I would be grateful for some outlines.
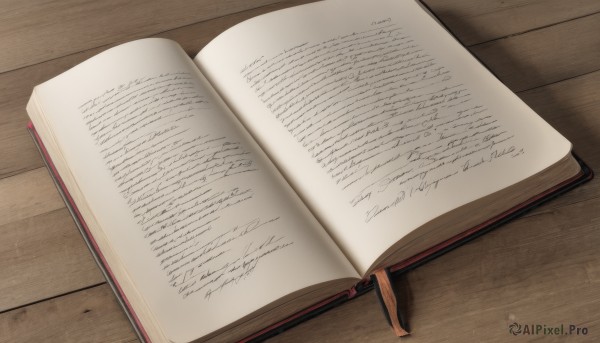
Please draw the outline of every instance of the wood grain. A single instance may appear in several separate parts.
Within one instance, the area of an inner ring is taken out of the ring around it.
[[[600,71],[589,74],[518,94],[522,99],[562,134],[573,143],[574,150],[597,174],[600,169],[600,114]],[[553,200],[545,206],[556,207],[575,202],[583,201],[600,196],[600,180],[597,176],[583,187],[579,187]]]
[[[600,69],[600,38],[597,33],[600,29],[600,14],[580,19],[583,23],[576,21],[559,24],[551,27],[480,46],[470,49],[502,80],[508,83],[513,91],[542,86],[546,84]],[[112,44],[100,48],[89,50],[10,72],[0,74],[0,131],[4,133],[0,138],[0,160],[4,161],[0,166],[0,178],[44,166],[25,128],[28,119],[24,109],[35,85],[63,72],[88,58],[114,45]],[[180,43],[189,55],[193,56],[207,43],[226,29],[239,22],[265,12],[305,3],[310,1],[293,1],[273,5],[230,15],[161,33],[155,36],[172,39]],[[592,58],[577,58],[573,55],[586,56],[587,51]],[[569,46],[569,49],[556,50],[556,46]],[[554,39],[540,39],[545,36],[550,36]],[[472,27],[476,32],[480,27]]]
[[[507,328],[512,322],[553,325],[574,324],[587,327],[594,336],[582,337],[575,341],[590,341],[591,337],[597,338],[600,330],[600,285],[598,275],[600,264],[597,248],[600,244],[598,229],[598,219],[590,221],[590,213],[598,213],[600,209],[600,198],[552,210],[542,211],[536,216],[518,219],[409,273],[404,281],[410,289],[409,321],[413,332],[407,342],[501,342],[524,341],[527,337],[512,337]],[[398,342],[389,328],[381,324],[384,320],[373,293],[367,295],[275,337],[272,342],[301,342],[320,341],[320,337],[328,337],[330,341],[366,341],[375,337],[377,342]]]
[[[86,1],[71,0],[62,2],[48,1],[4,1],[3,6],[2,25],[0,29],[0,72],[7,71],[104,45],[135,39],[206,20],[277,2],[277,0],[258,0],[252,1],[228,0],[214,1],[210,0],[194,1],[179,0],[166,2],[156,0],[112,1]],[[533,29],[600,11],[600,6],[595,0],[580,0],[567,2],[558,0],[540,1],[481,2],[474,0],[463,0],[450,6],[439,0],[430,0],[426,2],[467,45]],[[483,27],[475,32],[472,27]],[[533,14],[536,20],[529,20]]]
[[[413,332],[410,337],[411,342],[441,342],[448,338],[448,328],[452,328],[452,341],[471,341],[502,342],[512,338],[508,332],[508,325],[513,322],[553,325],[570,324],[585,326],[592,332],[600,331],[600,295],[597,291],[600,286],[600,261],[596,249],[600,242],[596,222],[590,222],[587,213],[600,211],[600,198],[542,212],[534,217],[518,219],[409,273],[405,281],[410,289],[409,317]],[[271,342],[297,342],[320,341],[326,342],[357,341],[398,342],[384,321],[373,291],[273,338]],[[90,291],[84,291],[51,300],[53,308],[69,310],[68,314],[55,318],[42,317],[39,313],[50,310],[37,304],[0,315],[0,329],[9,321],[14,321],[26,312],[29,316],[25,322],[54,327],[63,325],[66,317],[77,326],[76,331],[95,331],[96,321],[86,321],[82,313],[70,309],[74,302],[78,309],[91,308],[78,295]],[[100,300],[96,306],[102,311],[119,314],[109,292],[102,290],[102,294],[89,296]],[[105,333],[108,341],[127,341],[131,334],[121,326],[111,327]],[[14,333],[20,335],[24,324],[2,331],[0,342],[19,336],[9,336]]]
[[[600,95],[597,91],[600,87],[600,71],[519,94],[523,99],[551,124],[560,129],[574,144],[577,151],[593,169],[600,170],[600,150],[595,147],[600,146],[600,123],[595,119],[600,110]],[[23,259],[14,265],[12,269],[8,268],[11,262],[0,270],[5,272],[6,277],[0,277],[0,291],[5,287],[6,300],[11,299],[10,303],[1,305],[0,309],[15,307],[20,299],[27,303],[43,297],[60,294],[68,290],[86,287],[98,282],[99,273],[90,278],[89,270],[93,265],[82,243],[73,255],[63,254],[59,258],[47,260],[48,268],[38,268],[39,260],[26,258],[26,254],[12,248],[12,239],[5,239],[0,243],[9,261],[19,255]],[[48,214],[39,213],[63,206],[58,198],[52,182],[43,168],[34,171],[0,181],[0,194],[11,194],[1,199],[12,200],[11,204],[6,204],[2,219],[11,221],[26,218],[5,230],[12,230],[21,236],[15,236],[14,241],[26,241],[31,231],[25,229],[21,226],[31,226],[32,231],[38,222],[53,227],[67,223],[71,240],[78,235],[66,209]],[[43,280],[55,280],[55,272],[64,267],[67,272],[70,267],[76,268],[73,264],[71,257],[77,260],[85,257],[84,267],[74,271],[72,278],[64,279],[65,283],[31,283],[32,290],[10,288],[11,284],[20,283],[29,275],[36,275]],[[596,197],[600,194],[600,179],[596,178],[584,186],[554,200],[545,207],[555,207]],[[61,245],[44,245],[40,243],[46,240],[52,242],[51,238],[55,231],[49,231],[42,225],[36,234],[40,239],[38,250],[32,248],[31,253],[38,253],[42,256],[52,255],[54,251],[62,249]],[[39,198],[38,205],[29,208],[28,212],[21,204],[26,204],[34,196]],[[8,277],[15,270],[22,270],[23,280],[13,280]],[[11,208],[18,208],[24,212],[15,219],[9,216],[17,214]],[[34,218],[33,223],[28,221],[27,217]],[[21,187],[28,184],[31,188]],[[10,233],[3,233],[7,238]],[[69,279],[75,283],[69,284]],[[536,211],[528,215],[535,215]]]
[[[0,179],[43,166],[43,163],[25,128],[29,120],[24,109],[31,94],[33,87],[71,68],[89,58],[117,44],[116,42],[102,47],[88,50],[9,72],[0,73],[0,133],[0,162]],[[193,56],[207,43],[226,29],[241,21],[269,11],[309,2],[310,1],[291,1],[277,4],[222,17],[187,26],[153,36],[173,39],[180,43],[189,55]]]
[[[444,0],[423,0],[431,9],[465,45],[472,45],[517,34],[586,16],[600,11],[600,2],[593,0],[517,0],[495,1],[459,0],[450,1]]]
[[[0,72],[4,72],[105,45],[144,37],[179,27],[276,2],[278,0],[256,0],[252,1],[226,0],[215,1],[211,0],[187,1],[183,0],[165,1],[156,0],[104,1],[28,1],[16,0],[3,3],[2,25],[0,27]]]
[[[0,312],[59,295],[105,282],[103,277],[92,257],[66,208],[62,208],[51,212],[33,216],[8,224],[0,226],[0,257],[0,295]]]
[[[28,120],[24,109],[33,86],[120,42],[152,35],[174,39],[191,55],[225,29],[241,21],[269,11],[311,1],[242,0],[158,1],[17,1],[3,1],[0,16],[0,201],[0,342],[138,342],[107,285],[103,281],[43,165],[25,127]],[[402,284],[408,289],[409,321],[413,330],[410,342],[484,341],[493,342],[541,340],[562,341],[564,337],[509,335],[508,325],[513,322],[550,325],[571,324],[586,326],[591,334],[585,337],[568,337],[571,342],[600,341],[600,182],[597,178],[506,225],[405,275]],[[466,0],[424,0],[449,29],[541,116],[573,142],[577,153],[596,171],[600,170],[600,3],[596,0],[514,0],[492,1]],[[371,292],[269,340],[273,342],[399,342],[386,324],[375,295]]]
[[[488,250],[492,253],[486,253],[486,258],[493,258],[487,262],[486,269],[493,270],[494,277],[500,279],[508,277],[495,271],[494,264],[502,263],[504,256],[493,257],[500,246],[513,254],[516,246],[514,240],[509,240],[512,233],[507,233],[505,238],[504,232],[514,230],[526,232],[528,227],[538,227],[543,231],[537,233],[540,239],[546,240],[550,244],[561,237],[556,234],[548,236],[556,219],[540,221],[541,217],[550,218],[547,211],[556,209],[560,214],[564,205],[588,204],[581,199],[597,198],[599,180],[595,179],[591,182],[531,213],[534,217],[533,221],[518,220],[482,238],[486,245],[475,242],[447,255],[455,254],[461,257],[458,261],[448,261],[444,257],[418,269],[410,276],[425,284],[411,284],[413,289],[421,289],[434,282],[439,286],[446,285],[444,290],[432,289],[420,297],[425,301],[432,301],[432,307],[442,300],[437,294],[458,293],[457,287],[452,284],[451,280],[443,279],[439,281],[432,277],[440,275],[446,278],[454,277],[448,273],[462,272],[466,274],[462,283],[467,283],[472,277],[480,281],[483,276],[468,266],[471,259],[477,259]],[[582,156],[593,166],[600,167],[600,154],[597,148],[600,127],[598,122],[593,126],[594,119],[600,111],[600,98],[596,92],[600,83],[600,71],[585,76],[572,79],[522,93],[521,97],[545,117],[550,123],[562,128],[567,128],[566,135],[575,142],[575,147],[581,147]],[[388,331],[384,324],[377,304],[373,299],[365,300],[366,296],[359,301],[360,305],[347,304],[322,317],[330,319],[317,319],[304,325],[318,325],[323,320],[328,328],[337,328],[345,332],[354,328],[343,327],[345,318],[360,315],[366,306],[370,306],[368,310],[370,321],[359,323],[355,329],[359,331],[358,337],[368,337],[373,334],[370,330],[384,333]],[[594,241],[596,232],[591,231],[582,236],[578,231],[569,233],[568,237],[582,237],[583,241],[592,244],[587,246],[577,245],[560,247],[561,252],[571,255],[577,252],[595,255]],[[67,254],[57,259],[50,259],[48,266],[40,271],[40,278],[52,278],[57,270],[74,257],[88,254],[81,243],[79,253],[72,256]],[[598,283],[600,272],[598,262],[591,259],[586,261],[578,260],[572,262],[576,266],[583,266],[590,279]],[[422,320],[433,320],[441,316],[434,314],[432,309],[426,312],[421,303],[413,303],[414,310],[422,314]],[[88,272],[86,268],[79,268],[74,265],[72,280],[79,281],[88,278],[83,274]],[[34,260],[28,264],[26,260],[17,268],[22,268],[25,275],[36,275],[28,273],[34,270],[39,262]],[[60,221],[69,221],[70,218],[64,209],[51,213]],[[60,250],[55,244],[39,245],[40,255],[47,255],[46,250]],[[416,314],[412,314],[410,319],[416,333],[432,329],[426,326],[422,328],[415,327]],[[525,250],[520,253],[523,259],[528,261],[527,253],[538,257],[540,252],[536,250]],[[550,253],[556,251],[551,249],[542,262],[562,263],[560,256],[553,261]],[[455,294],[450,297],[463,300],[473,295]],[[38,285],[38,290],[58,288],[51,282],[49,286]],[[536,238],[519,236],[521,241],[530,243]],[[562,215],[562,226],[572,216],[567,213]],[[490,295],[479,296],[479,304],[483,305]],[[574,280],[581,283],[580,278],[559,279],[562,285],[566,281]],[[70,284],[73,289],[89,286],[85,284]],[[573,217],[587,220],[585,215],[573,214]],[[88,281],[90,285],[98,281],[93,275]],[[456,309],[457,304],[448,304],[447,309]],[[315,333],[315,339],[324,334],[322,330]],[[37,219],[44,221],[52,221],[38,215]],[[12,227],[16,230],[20,227],[20,223],[15,223]],[[76,231],[72,227],[70,235],[76,237]],[[437,266],[435,270],[427,271],[430,265]],[[524,287],[518,279],[515,287]],[[536,294],[541,291],[534,289],[529,293]],[[502,302],[498,300],[486,303],[498,304]],[[596,213],[597,208],[592,208],[589,213]],[[94,263],[88,260],[87,264],[92,268]],[[281,339],[290,339],[286,333]],[[54,192],[51,186],[48,186],[49,192]],[[565,287],[570,288],[572,284],[566,283]],[[560,289],[560,285],[549,284]],[[587,227],[591,230],[598,226],[592,226]],[[384,334],[381,339],[389,339]],[[509,229],[515,226],[521,229]],[[481,327],[485,328],[487,324],[483,323]],[[540,245],[536,244],[537,249],[541,249]],[[505,266],[505,270],[513,268]],[[61,293],[54,290],[55,295]],[[50,239],[49,235],[43,239]],[[27,233],[22,237],[26,239]],[[588,132],[582,132],[587,128]],[[544,284],[550,281],[544,280]],[[471,304],[472,308],[477,304]],[[4,181],[15,179],[9,178]],[[28,174],[33,176],[38,174]]]
[[[138,341],[123,312],[117,303],[108,285],[103,285],[88,289],[0,314],[0,342],[29,342],[68,343],[91,342],[129,343]]]
[[[575,21],[570,21],[520,35],[472,47],[470,50],[483,61],[483,63],[497,75],[499,79],[515,92],[533,88],[592,72],[600,69],[600,34],[600,12]]]
[[[64,207],[64,203],[57,192],[47,170],[44,167],[12,177],[0,180],[0,225],[2,225],[52,211]]]

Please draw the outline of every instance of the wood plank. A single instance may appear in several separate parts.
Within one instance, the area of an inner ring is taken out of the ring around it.
[[[138,341],[125,316],[116,301],[108,285],[107,284],[28,306],[0,314],[0,342],[51,342],[64,343],[97,342],[126,343]]]
[[[0,180],[0,225],[7,224],[65,207],[64,202],[56,190],[53,182],[45,168],[41,168]]]
[[[28,119],[24,107],[20,107],[12,112],[11,116],[7,118],[9,122],[4,125],[0,128],[1,135],[0,136],[0,160],[3,162],[0,165],[0,179],[12,176],[38,168],[43,167],[44,165],[34,144],[26,129]]]
[[[24,219],[16,222],[0,226],[0,295],[0,312],[27,304],[101,283],[105,281],[77,229],[67,209],[63,208],[58,210]]]
[[[600,295],[597,291],[600,286],[600,259],[596,251],[600,241],[597,224],[600,219],[600,199],[593,199],[543,213],[534,217],[519,219],[431,262],[409,273],[405,280],[409,290],[409,319],[414,332],[409,340],[416,342],[445,341],[451,331],[453,341],[505,341],[512,338],[507,327],[513,322],[550,325],[573,324],[587,327],[590,333],[585,339],[594,340],[600,338]],[[5,313],[0,315],[0,343],[20,336],[25,341],[39,339],[38,331],[56,341],[75,341],[82,338],[81,332],[90,332],[90,341],[128,341],[131,337],[124,318],[117,307],[107,286],[98,287]],[[384,320],[374,296],[372,292],[273,338],[271,342],[293,342],[322,341],[328,337],[333,341],[362,342],[366,341],[397,342]],[[103,319],[87,320],[85,309],[90,309]],[[61,336],[62,331],[69,331],[69,337]],[[59,314],[58,319],[46,313]],[[118,320],[106,319],[117,316]]]
[[[599,145],[594,142],[594,137],[598,137],[597,127],[590,124],[595,122],[594,113],[598,112],[600,104],[597,93],[599,78],[598,72],[587,76],[570,80],[534,90],[526,93],[532,94],[523,98],[553,124],[551,116],[556,115],[560,122],[554,123],[559,129],[564,125],[569,126],[567,137],[574,141],[577,149],[584,158],[597,170],[600,165],[598,151],[595,147]],[[203,44],[223,29],[247,16],[253,16],[254,13],[243,13],[232,16],[227,20],[218,20],[191,26],[184,29],[167,32],[164,36],[188,42],[186,49],[190,49],[194,46]],[[579,188],[573,192],[552,202],[552,206],[558,206],[590,197],[597,196],[599,183],[597,179],[584,187]],[[27,75],[40,78],[52,76],[53,72],[44,65],[39,65],[20,70],[14,73],[27,71]],[[78,58],[71,57],[53,61],[49,64],[58,69],[66,69],[77,62]],[[37,188],[43,198],[51,199],[55,191],[47,178],[44,187]],[[4,215],[0,218],[12,220],[23,220],[27,217],[37,215],[26,211],[15,219]],[[30,138],[22,129],[27,119],[23,118],[20,129],[23,133],[24,141],[30,143]],[[20,188],[16,186],[7,193],[16,194],[27,197],[29,193],[19,193]],[[24,160],[22,151],[15,150],[15,160]],[[60,286],[55,290],[48,290],[48,294],[59,294],[64,291]],[[42,165],[36,152],[32,149],[37,164]],[[10,98],[15,98],[15,93],[10,91],[5,94]],[[10,82],[18,82],[26,78],[15,77]],[[90,56],[96,52],[92,51],[81,54]],[[40,207],[33,206],[30,210],[40,210]],[[9,209],[3,213],[16,214]],[[23,204],[27,202],[24,198],[19,198]],[[21,184],[29,184],[29,181],[22,181]],[[565,124],[561,122],[565,120],[569,121]],[[205,31],[204,35],[197,33]],[[191,36],[195,39],[185,39]],[[584,136],[580,132],[587,132]],[[31,178],[35,181],[36,177]]]
[[[600,123],[598,116],[600,108],[600,71],[582,76],[517,94],[550,124],[560,131],[568,139],[573,142],[578,153],[593,160],[597,160],[600,152],[597,148],[600,143]],[[597,163],[594,167],[600,167]]]
[[[0,178],[7,177],[29,170],[42,167],[43,163],[25,128],[29,120],[25,111],[25,107],[34,86],[43,82],[71,68],[85,60],[115,45],[111,44],[100,48],[89,50],[10,72],[0,74],[0,133],[0,158],[3,162],[0,166]],[[289,1],[211,20],[179,29],[162,33],[156,36],[177,40],[183,46],[187,53],[193,56],[207,43],[226,29],[239,22],[266,12],[308,2],[308,0],[302,1]]]
[[[600,11],[600,3],[596,0],[519,0],[497,1],[463,0],[423,0],[461,41],[464,45],[471,45],[516,34],[589,15]]]
[[[412,341],[412,335],[401,339],[395,336],[392,329],[388,326],[374,291],[366,294],[307,321],[268,340],[269,343],[283,343],[288,342],[292,343],[311,342],[365,342],[394,343],[403,342],[407,340]]]
[[[5,74],[0,74],[0,107],[0,129],[4,133],[0,138],[0,159],[5,162],[0,168],[0,178],[42,166],[41,162],[29,137],[24,128],[28,120],[24,108],[34,86],[64,71],[107,48],[103,47],[51,61]],[[576,50],[582,51],[595,40],[600,39],[594,32],[587,30],[585,25],[566,23],[557,26],[567,25],[576,27],[570,31],[576,34],[577,39],[571,35],[562,35],[554,40],[531,38],[530,34],[508,38],[506,42],[519,41],[510,45],[510,51],[505,48],[506,43],[492,43],[488,46],[474,48],[474,52],[478,53],[484,62],[492,67],[502,79],[512,83],[514,87],[523,88],[524,84],[531,85],[536,80],[536,86],[542,85],[545,79],[520,77],[517,71],[522,69],[518,63],[508,63],[520,59],[520,51],[528,51],[530,44],[537,44],[537,50],[553,57],[556,44],[571,45]],[[308,1],[293,1],[244,12],[162,33],[158,36],[179,41],[190,55],[194,55],[199,49],[221,32],[234,24],[265,12],[307,2]],[[550,60],[533,61],[541,64],[535,68],[548,79],[553,80],[575,76],[583,70],[600,68],[600,59],[591,59],[580,53],[575,58],[565,53],[560,59],[567,65],[559,68]],[[555,28],[548,28],[534,34],[538,35]],[[571,72],[577,73],[571,76]],[[596,49],[598,55],[600,50]]]
[[[0,19],[3,24],[0,30],[0,42],[4,48],[0,54],[0,72],[7,71],[104,45],[131,40],[233,13],[273,3],[277,0],[259,0],[251,2],[235,0],[220,1],[208,0],[191,2],[182,0],[168,2],[137,0],[123,3],[115,0],[98,2],[85,2],[71,0],[63,2],[5,1]],[[488,2],[482,5],[480,1],[466,0],[454,3],[437,0],[427,0],[427,4],[441,17],[465,44],[471,44],[533,29],[600,11],[600,6],[595,0],[581,0],[566,2],[558,0],[545,1],[534,1]]]
[[[33,87],[55,76],[101,51],[98,49],[61,58],[3,74],[0,74],[0,133],[0,160],[4,162],[0,166],[0,178],[12,176],[18,173],[41,167],[44,165],[34,144],[26,128],[29,119],[25,110],[25,106],[31,95]]]
[[[176,0],[167,2],[158,0],[133,0],[125,2],[116,0],[83,2],[78,0],[58,1],[16,1],[4,1],[0,19],[0,47],[0,72],[7,71],[105,45],[139,38],[214,18],[276,2],[278,0],[257,0],[253,1],[229,0],[204,0],[194,1]]]
[[[507,327],[514,322],[525,324],[545,324],[549,326],[574,324],[587,327],[590,334],[576,341],[596,341],[600,339],[600,280],[599,276],[600,260],[597,251],[600,241],[598,226],[600,219],[600,198],[541,213],[537,216],[517,220],[408,273],[404,281],[409,289],[408,320],[414,333],[407,339],[413,342],[505,342],[517,339],[550,339],[554,337],[534,336],[513,337]],[[398,342],[384,321],[373,295],[367,295],[275,337],[271,342],[291,342],[322,341],[322,337],[334,337],[330,341],[359,342],[365,341]]]
[[[600,70],[586,75],[525,92],[519,93],[520,97],[549,123],[574,144],[574,150],[596,173],[596,177],[585,185],[559,197],[545,206],[558,207],[571,203],[600,196],[600,178],[597,173],[600,169],[600,122],[598,115],[600,111]]]
[[[587,340],[598,340],[600,336],[600,301],[599,284],[588,276],[586,265],[599,266],[597,247],[600,242],[600,236],[595,221],[599,220],[600,198],[543,213],[537,216],[518,220],[448,255],[450,261],[437,260],[409,277],[414,303],[415,332],[434,333],[425,335],[432,340],[441,339],[440,335],[435,335],[435,321],[440,320],[446,328],[456,328],[456,341],[482,341],[486,336],[498,339],[509,337],[507,327],[513,321],[528,323],[556,325],[561,323],[587,325],[594,334]],[[443,275],[435,280],[430,279],[431,275]]]
[[[78,289],[101,281],[101,277],[84,246],[65,209],[24,220],[26,224],[20,222],[0,227],[0,234],[4,239],[1,246],[6,247],[15,247],[17,251],[5,251],[0,248],[0,254],[3,258],[4,263],[0,263],[0,292],[11,300],[8,307],[36,300],[35,296],[41,299],[45,296],[51,296],[66,291]],[[370,306],[368,310],[373,321],[367,329],[362,323],[360,332],[357,337],[378,337],[372,330],[378,328],[387,334],[383,321],[378,314],[380,309],[376,306]],[[356,312],[365,310],[364,303],[348,313],[346,309],[335,310],[333,327],[343,324],[343,319],[335,319],[339,316],[344,317]],[[474,254],[489,250],[493,251],[497,242],[490,242],[488,247],[483,247],[483,250],[476,250]],[[598,282],[598,265],[589,263],[586,268],[596,273],[596,278]],[[528,223],[524,226],[540,227],[539,223],[535,225]],[[382,336],[383,340],[392,338],[386,334]],[[501,243],[507,249],[510,244]],[[13,272],[19,274],[10,279]],[[37,231],[33,236],[31,230]],[[29,294],[35,297],[26,298]],[[63,227],[60,222],[65,222]],[[16,243],[23,239],[22,243]],[[8,308],[4,306],[0,310]],[[49,292],[44,294],[39,292]],[[19,287],[15,288],[16,283]]]
[[[503,80],[510,83],[514,90],[523,89],[577,76],[587,71],[600,69],[600,58],[588,58],[600,54],[597,31],[588,29],[599,27],[600,20],[593,21],[589,19],[599,19],[598,15],[581,19],[587,21],[583,24],[578,24],[579,20],[562,24],[534,32],[473,48],[474,52]],[[50,78],[63,72],[86,59],[99,53],[110,46],[86,51],[0,75],[0,133],[0,159],[4,162],[0,167],[0,178],[43,166],[25,128],[28,119],[24,109],[34,86]],[[239,13],[162,33],[157,36],[172,39],[180,42],[188,54],[193,55],[217,35],[232,25],[265,12],[303,3],[310,2],[306,0],[287,2]],[[578,53],[557,51],[556,46],[569,46]],[[530,57],[526,51],[533,49],[544,56]],[[521,75],[520,71],[529,69],[528,74]],[[560,33],[564,28],[569,34]],[[590,56],[582,53],[589,50]],[[555,34],[555,30],[559,30],[559,34]]]
[[[600,13],[576,20],[567,22],[543,29],[472,47],[469,49],[512,90],[516,92],[567,79],[595,71],[600,69]]]
[[[87,286],[84,282],[78,285],[69,282],[78,283],[85,279],[90,284],[101,281],[101,277],[90,257],[79,236],[65,209],[24,220],[28,223],[24,226],[20,222],[0,227],[0,234],[3,238],[1,247],[19,246],[14,259],[0,248],[0,286],[0,292],[7,297],[11,295],[9,288],[12,284],[12,295],[15,295],[15,284],[19,284],[17,296],[26,295],[30,287],[39,291],[58,289],[56,282],[75,288]],[[379,337],[382,342],[396,340],[388,331],[374,297],[368,295],[358,300],[361,305],[344,306],[314,320],[318,324],[321,320],[327,322],[327,330],[346,332],[349,328],[343,326],[348,317],[363,315],[370,320],[356,325],[358,331],[352,337],[365,339]],[[497,241],[486,239],[487,246],[475,248],[471,247],[458,265],[467,264],[470,258],[474,258],[483,251],[491,251],[493,256],[498,249],[510,250],[515,240],[533,244],[534,239],[527,237],[500,243],[500,249]],[[573,261],[575,266],[581,265],[595,282],[600,282],[600,263],[591,261],[583,262]],[[420,281],[430,283],[430,275],[422,275],[419,268],[416,273],[420,276]],[[555,230],[552,235],[540,234],[546,240],[560,239]],[[453,272],[462,270],[461,268],[453,269],[443,261],[429,264],[441,263],[440,268],[449,268]],[[547,227],[538,223],[533,226],[529,220],[519,227]],[[488,262],[490,270],[497,259],[502,261],[501,255]],[[451,281],[444,279],[436,282],[437,286],[446,284]],[[35,299],[14,299],[15,303],[22,300],[26,303]],[[495,235],[508,229],[503,228],[489,235]],[[285,341],[289,338],[287,334],[279,338]],[[10,280],[13,272],[18,274],[15,279]],[[314,338],[318,339],[323,332],[319,331]],[[414,331],[421,332],[431,328],[422,328]],[[521,255],[528,249],[519,249]],[[431,290],[428,294],[435,294],[437,290]],[[0,311],[5,310],[6,306],[0,306]],[[563,220],[570,214],[562,214]],[[12,236],[7,228],[12,228]],[[36,234],[31,234],[30,230],[35,230]],[[422,306],[415,304],[417,310]],[[30,283],[23,280],[31,279]],[[444,277],[450,277],[446,272]],[[65,277],[69,280],[60,280]],[[35,237],[35,242],[30,238]],[[20,244],[20,239],[25,239]],[[543,215],[548,216],[547,211]],[[539,217],[533,219],[538,221]]]
[[[259,15],[286,8],[300,5],[316,1],[317,0],[291,0],[266,6],[260,8],[237,13],[224,17],[200,23],[161,33],[155,36],[170,39],[177,41],[191,57],[195,56],[204,46],[220,34],[229,28],[241,22]]]
[[[587,325],[592,334],[583,340],[600,340],[598,288],[600,280],[600,259],[597,255],[600,183],[599,178],[516,221],[409,274],[408,279],[412,303],[410,320],[415,330],[412,341],[504,341],[519,339],[508,334],[507,327],[512,321],[553,325],[561,322]],[[544,82],[564,81],[522,93],[522,98],[575,143],[576,150],[595,170],[600,170],[598,119],[596,113],[600,113],[600,72],[577,76],[598,69],[597,14],[600,3],[596,0],[546,1],[516,0],[485,2],[474,0],[426,0],[465,44],[473,44],[583,16],[587,17],[479,46],[484,60],[494,62],[495,71],[521,89],[539,87]],[[23,110],[32,86],[103,50],[104,46],[0,75],[0,178],[18,174],[19,187],[13,177],[0,181],[0,311],[97,283],[101,278],[63,207],[54,209],[56,192],[48,180],[38,179],[34,169],[43,166],[24,128],[27,118]],[[136,341],[112,295],[105,285],[0,314],[0,342],[24,341],[65,342],[94,341],[129,342]],[[11,55],[7,61],[22,63],[20,51],[26,51],[25,58],[40,58],[38,62],[76,52],[80,43],[65,38],[79,33],[61,32],[50,37],[41,27],[56,29],[55,22],[23,20],[14,32],[4,32],[4,18],[24,16],[27,9],[50,8],[56,22],[65,21],[72,28],[87,20],[83,13],[91,8],[107,10],[106,4],[87,3],[81,10],[66,4],[20,2],[4,6],[0,18],[0,43]],[[398,341],[386,326],[372,292],[276,338],[275,342],[322,341]],[[218,33],[235,22],[267,10],[262,8],[161,33],[181,42],[191,55]],[[148,22],[134,16],[140,26],[138,38],[168,22],[179,24],[176,9],[162,22]],[[99,32],[93,17],[91,29],[83,28],[82,36],[98,47],[100,37],[114,43],[114,35]],[[103,20],[113,23],[111,18],[126,17],[141,6],[133,2],[115,11],[109,11]],[[36,194],[37,205],[30,205],[31,189],[37,188],[42,194]],[[23,50],[13,50],[5,43],[7,35]],[[44,37],[45,48],[29,46]],[[591,19],[591,32],[578,22]],[[184,15],[183,19],[202,13],[201,9]],[[123,29],[123,35],[134,34],[135,29]],[[41,37],[27,36],[27,32],[41,32]],[[13,35],[27,38],[18,43]],[[532,67],[531,75],[520,71]],[[534,340],[553,337],[529,337]],[[528,55],[531,48],[537,55]],[[573,49],[576,53],[558,48]]]

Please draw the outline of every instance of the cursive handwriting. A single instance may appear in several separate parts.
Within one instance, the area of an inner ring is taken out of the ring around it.
[[[501,124],[495,114],[479,103],[459,79],[390,18],[378,18],[369,22],[366,29],[317,41],[308,41],[295,44],[273,56],[262,56],[242,68],[240,74],[278,121],[312,157],[315,161],[347,195],[350,205],[363,209],[365,223],[416,195],[429,196],[443,183],[462,173],[502,158],[513,158],[524,153],[523,148],[514,144],[514,134]]]
[[[190,119],[210,115],[213,106],[189,73],[179,72],[141,77],[112,88],[82,104],[79,108],[86,124],[120,193],[129,207],[149,250],[154,256],[168,283],[183,299],[198,291],[205,290],[207,299],[216,291],[208,281],[216,282],[221,279],[235,279],[237,283],[251,275],[259,260],[294,243],[280,236],[269,236],[271,231],[261,232],[278,221],[278,217],[264,220],[258,216],[247,223],[248,217],[240,216],[238,225],[226,226],[224,212],[233,209],[244,211],[244,207],[255,200],[255,191],[246,179],[260,170],[251,153],[242,143],[225,135],[216,134],[212,129],[192,128],[197,122]],[[243,250],[243,242],[251,247],[262,247],[254,253]],[[196,282],[205,286],[196,288]],[[265,237],[273,238],[265,243]]]

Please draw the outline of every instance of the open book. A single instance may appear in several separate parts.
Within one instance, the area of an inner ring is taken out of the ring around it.
[[[127,43],[106,51],[35,88],[27,108],[38,138],[80,220],[146,339],[155,342],[227,341],[240,339],[337,294],[353,294],[354,287],[378,269],[401,263],[416,255],[509,214],[582,176],[582,169],[571,153],[571,144],[496,79],[423,9],[413,0],[347,1],[330,0],[275,12],[248,20],[222,33],[191,59],[175,42],[163,39],[146,39]]]

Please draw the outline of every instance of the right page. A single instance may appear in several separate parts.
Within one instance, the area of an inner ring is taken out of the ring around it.
[[[449,211],[510,186],[547,168],[569,154],[572,145],[537,115],[478,62],[416,2],[411,0],[349,1],[331,0],[287,9],[251,19],[224,32],[201,51],[194,60],[254,137],[263,147],[359,271],[363,274],[390,247],[412,231]]]

